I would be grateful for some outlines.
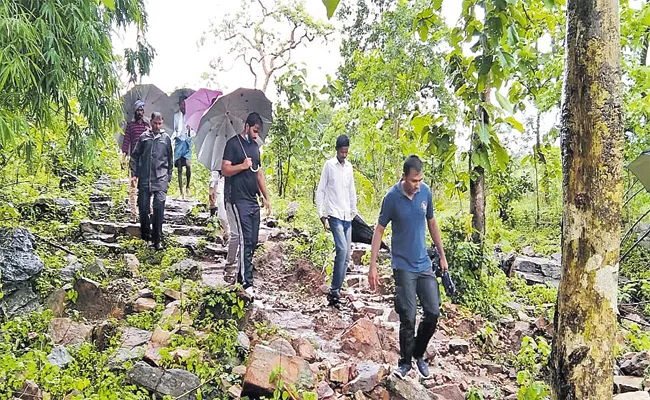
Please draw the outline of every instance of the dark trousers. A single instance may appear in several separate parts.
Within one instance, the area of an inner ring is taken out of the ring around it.
[[[399,340],[400,344],[400,365],[406,364],[410,366],[413,357],[418,358],[423,357],[429,342],[435,331],[439,314],[439,285],[434,273],[431,269],[419,273],[393,269],[395,284],[395,308],[400,318]],[[415,329],[418,297],[424,309],[424,314],[418,327],[417,336],[415,336]]]
[[[144,240],[151,240],[155,244],[162,242],[162,227],[164,219],[164,212],[166,197],[166,192],[160,191],[151,192],[146,188],[139,188],[138,195],[138,204],[140,216],[141,232],[141,238]],[[149,216],[151,197],[153,197],[153,214],[151,219]]]
[[[237,281],[245,288],[249,287],[253,285],[253,255],[258,243],[260,220],[260,208],[258,202],[248,201],[235,201],[232,205],[239,233],[240,249],[240,254],[238,266]]]

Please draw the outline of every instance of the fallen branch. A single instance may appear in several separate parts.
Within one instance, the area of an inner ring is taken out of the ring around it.
[[[63,251],[70,255],[76,256],[77,255],[70,250],[62,246],[45,239],[40,236],[36,234],[33,235],[40,241],[50,246]]]

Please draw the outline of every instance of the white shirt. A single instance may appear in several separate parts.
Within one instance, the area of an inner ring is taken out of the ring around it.
[[[351,221],[358,214],[357,205],[357,199],[353,171],[352,165],[346,161],[342,165],[335,156],[326,162],[323,168],[316,196],[316,204],[319,217],[333,217],[345,221]]]
[[[178,137],[182,140],[188,140],[192,136],[190,131],[188,131],[186,122],[185,121],[185,115],[179,110],[174,116],[174,131],[171,137],[173,139]]]

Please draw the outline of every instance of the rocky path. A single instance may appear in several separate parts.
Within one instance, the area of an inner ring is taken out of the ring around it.
[[[241,377],[233,381],[222,379],[218,385],[232,398],[269,396],[276,386],[268,381],[272,373],[282,366],[284,382],[300,389],[315,391],[320,399],[415,399],[460,400],[480,391],[483,399],[516,399],[518,388],[513,361],[524,336],[552,336],[552,326],[545,318],[533,319],[526,314],[531,310],[516,303],[510,304],[512,317],[489,323],[450,303],[442,303],[439,327],[426,353],[431,369],[431,377],[423,380],[414,369],[405,380],[399,380],[390,374],[398,359],[398,317],[393,308],[393,279],[387,270],[378,294],[368,288],[366,258],[369,248],[356,243],[346,279],[343,307],[339,310],[327,307],[325,297],[329,286],[322,266],[316,266],[292,253],[290,241],[310,239],[298,230],[279,227],[276,220],[264,220],[260,232],[261,248],[256,252],[255,265],[256,299],[246,299],[246,313],[240,323],[237,344],[243,355],[234,365],[224,366],[229,374]],[[139,236],[139,225],[128,222],[124,207],[112,203],[106,189],[117,183],[99,182],[90,204],[92,219],[80,221],[79,239],[108,257],[113,265],[118,258],[126,265],[128,278],[111,278],[114,266],[99,258],[89,265],[69,255],[58,276],[65,284],[52,292],[45,304],[55,315],[48,329],[55,346],[47,361],[64,368],[72,360],[68,348],[90,340],[100,349],[108,348],[117,331],[120,335],[119,349],[110,357],[109,368],[118,370],[127,361],[134,363],[128,374],[129,381],[160,396],[194,399],[193,389],[206,382],[184,369],[163,369],[161,351],[169,347],[173,335],[192,335],[199,340],[208,334],[196,327],[184,305],[187,287],[172,288],[147,280],[155,278],[143,273],[137,251],[124,246],[124,239]],[[233,292],[225,265],[226,247],[220,237],[211,232],[206,206],[199,201],[168,198],[166,205],[166,247],[186,247],[190,256],[172,266],[160,276],[160,283],[177,276],[199,283],[203,294],[212,290]],[[44,265],[32,251],[34,238],[26,230],[15,230],[12,237],[0,237],[0,264],[5,296],[0,302],[0,311],[8,315],[24,313],[39,308],[38,297],[31,288]],[[632,398],[645,399],[643,374],[650,361],[647,353],[630,353],[619,362],[616,391]],[[517,273],[530,281],[555,279],[557,264],[531,254],[521,257],[510,254],[502,258],[502,267],[510,274]],[[149,312],[159,316],[148,331],[128,324],[108,322],[142,316]],[[165,350],[180,364],[206,350],[177,348]],[[494,345],[486,346],[478,338],[487,335]],[[25,260],[24,267],[6,260]],[[103,277],[103,284],[85,277]],[[69,298],[72,288],[76,297],[73,303]],[[67,207],[75,207],[69,202],[59,202]]]

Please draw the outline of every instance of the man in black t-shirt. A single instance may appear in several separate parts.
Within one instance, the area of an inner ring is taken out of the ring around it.
[[[268,215],[271,211],[265,178],[261,170],[260,153],[256,141],[263,124],[260,115],[254,112],[248,116],[242,133],[227,141],[224,151],[222,165],[222,173],[225,177],[225,191],[224,195],[229,213],[234,216],[236,224],[235,229],[238,233],[239,247],[240,254],[237,271],[237,282],[242,284],[248,294],[253,296],[253,254],[258,241],[260,218],[260,209],[257,196],[261,194]]]

